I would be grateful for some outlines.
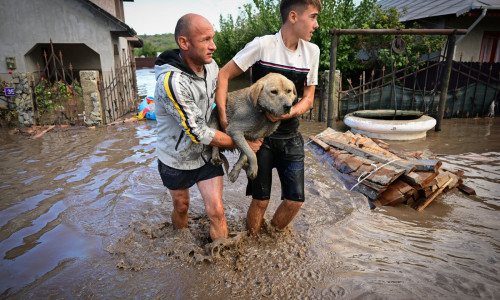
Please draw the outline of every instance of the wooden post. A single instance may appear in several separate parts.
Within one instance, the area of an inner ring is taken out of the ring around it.
[[[329,89],[329,78],[330,78],[329,74],[329,70],[325,70],[324,74],[323,83],[321,91],[320,114],[319,112],[320,118],[319,122],[325,122],[327,118],[327,112]]]
[[[441,131],[441,125],[444,115],[447,94],[451,71],[454,53],[455,48],[456,34],[456,29],[452,34],[448,36],[448,45],[446,57],[446,64],[445,69],[443,74],[443,78],[441,88],[441,93],[440,98],[438,115],[437,122],[435,128],[435,132]]]
[[[336,28],[331,36],[330,57],[329,81],[328,98],[328,103],[327,126],[329,127],[333,127],[333,121],[337,119],[338,115],[338,107],[334,107],[334,102],[333,100],[335,92],[335,81],[334,77],[336,69],[336,64],[337,48],[339,37],[336,33]]]
[[[362,98],[363,110],[365,110],[365,71],[363,71],[362,74]]]
[[[339,120],[340,118],[340,99],[341,95],[342,87],[341,73],[340,70],[336,70],[334,76],[334,80],[335,92],[332,96],[333,100],[333,104],[334,110],[333,114],[335,118],[335,120]]]

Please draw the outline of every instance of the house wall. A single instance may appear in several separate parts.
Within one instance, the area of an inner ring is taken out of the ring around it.
[[[480,21],[456,46],[456,48],[454,60],[459,60],[462,52],[463,56],[462,60],[467,62],[471,61],[471,57],[475,62],[479,61],[480,53],[482,42],[483,35],[484,31],[500,31],[500,22],[496,19],[492,17],[487,16]],[[450,18],[447,21],[447,26],[453,28],[462,28],[467,29],[478,18],[476,17],[472,18],[467,18],[467,21],[461,21],[461,18]]]
[[[124,21],[124,15],[123,4],[121,0],[89,0],[92,2],[96,4],[107,11],[108,12],[116,17],[121,20]]]
[[[66,43],[75,44],[82,43],[95,52],[99,54],[101,67],[103,71],[111,70],[115,64],[115,59],[113,47],[113,38],[110,31],[122,31],[123,29],[100,13],[94,10],[90,6],[79,0],[40,0],[36,1],[24,0],[2,0],[2,9],[0,9],[0,19],[3,23],[0,27],[0,75],[5,76],[9,70],[5,62],[6,57],[15,57],[17,68],[14,72],[34,72],[32,63],[26,63],[25,55],[37,44],[47,44],[51,38],[53,43],[62,44]],[[120,49],[120,40],[126,40],[115,36],[114,41]]]
[[[487,15],[487,16],[480,21],[463,39],[456,44],[454,60],[460,60],[460,56],[462,53],[462,61],[471,62],[471,57],[476,63],[479,59],[482,40],[484,31],[500,31],[500,22],[496,19]],[[435,17],[418,20],[418,22],[423,28],[434,29],[450,29],[454,28],[459,29],[468,29],[478,18],[478,16],[463,16],[457,18],[454,14],[442,17]],[[458,35],[457,40],[461,37]]]

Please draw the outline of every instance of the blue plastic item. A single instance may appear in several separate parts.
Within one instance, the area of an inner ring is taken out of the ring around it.
[[[148,96],[147,95],[141,103],[140,102],[139,109],[138,118],[140,119],[144,118],[152,120],[156,120],[155,109],[155,102],[154,97]]]

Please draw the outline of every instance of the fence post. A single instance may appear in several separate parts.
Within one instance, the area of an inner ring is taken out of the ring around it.
[[[102,107],[98,85],[99,71],[80,71],[80,77],[83,96],[84,107],[83,116],[85,125],[90,126],[103,125],[103,116]]]
[[[456,36],[457,31],[455,30],[452,34],[448,36],[448,45],[446,57],[446,64],[445,69],[443,74],[443,78],[441,88],[441,92],[439,104],[439,108],[437,122],[435,127],[435,131],[441,131],[441,125],[444,115],[445,108],[448,89],[453,59],[455,46]]]
[[[321,92],[320,98],[321,96],[319,115],[319,120],[318,121],[322,122],[326,121],[327,117],[328,104],[329,84],[329,70],[325,70],[324,73]]]
[[[35,125],[35,120],[34,116],[35,108],[33,104],[33,99],[34,87],[30,87],[30,77],[33,75],[30,73],[16,73],[18,72],[12,74],[12,79],[9,84],[14,87],[16,96],[13,97],[17,113],[18,113],[18,121],[21,126],[30,126]]]
[[[334,104],[335,84],[334,76],[336,72],[336,65],[337,47],[339,39],[339,35],[337,35],[336,29],[333,29],[333,33],[331,36],[330,59],[329,80],[328,104],[327,127],[333,127],[334,117],[337,121],[338,113],[338,102]]]
[[[340,70],[335,70],[334,79],[335,92],[333,96],[334,115],[336,120],[339,120],[341,107],[340,106],[340,93],[342,90],[342,85],[341,74]]]

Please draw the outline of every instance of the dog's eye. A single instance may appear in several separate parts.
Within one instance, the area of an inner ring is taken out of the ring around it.
[[[271,90],[271,93],[275,95],[279,94],[278,93],[278,91],[276,90]]]
[[[292,91],[293,90],[289,89],[288,88],[287,93],[291,93]]]

